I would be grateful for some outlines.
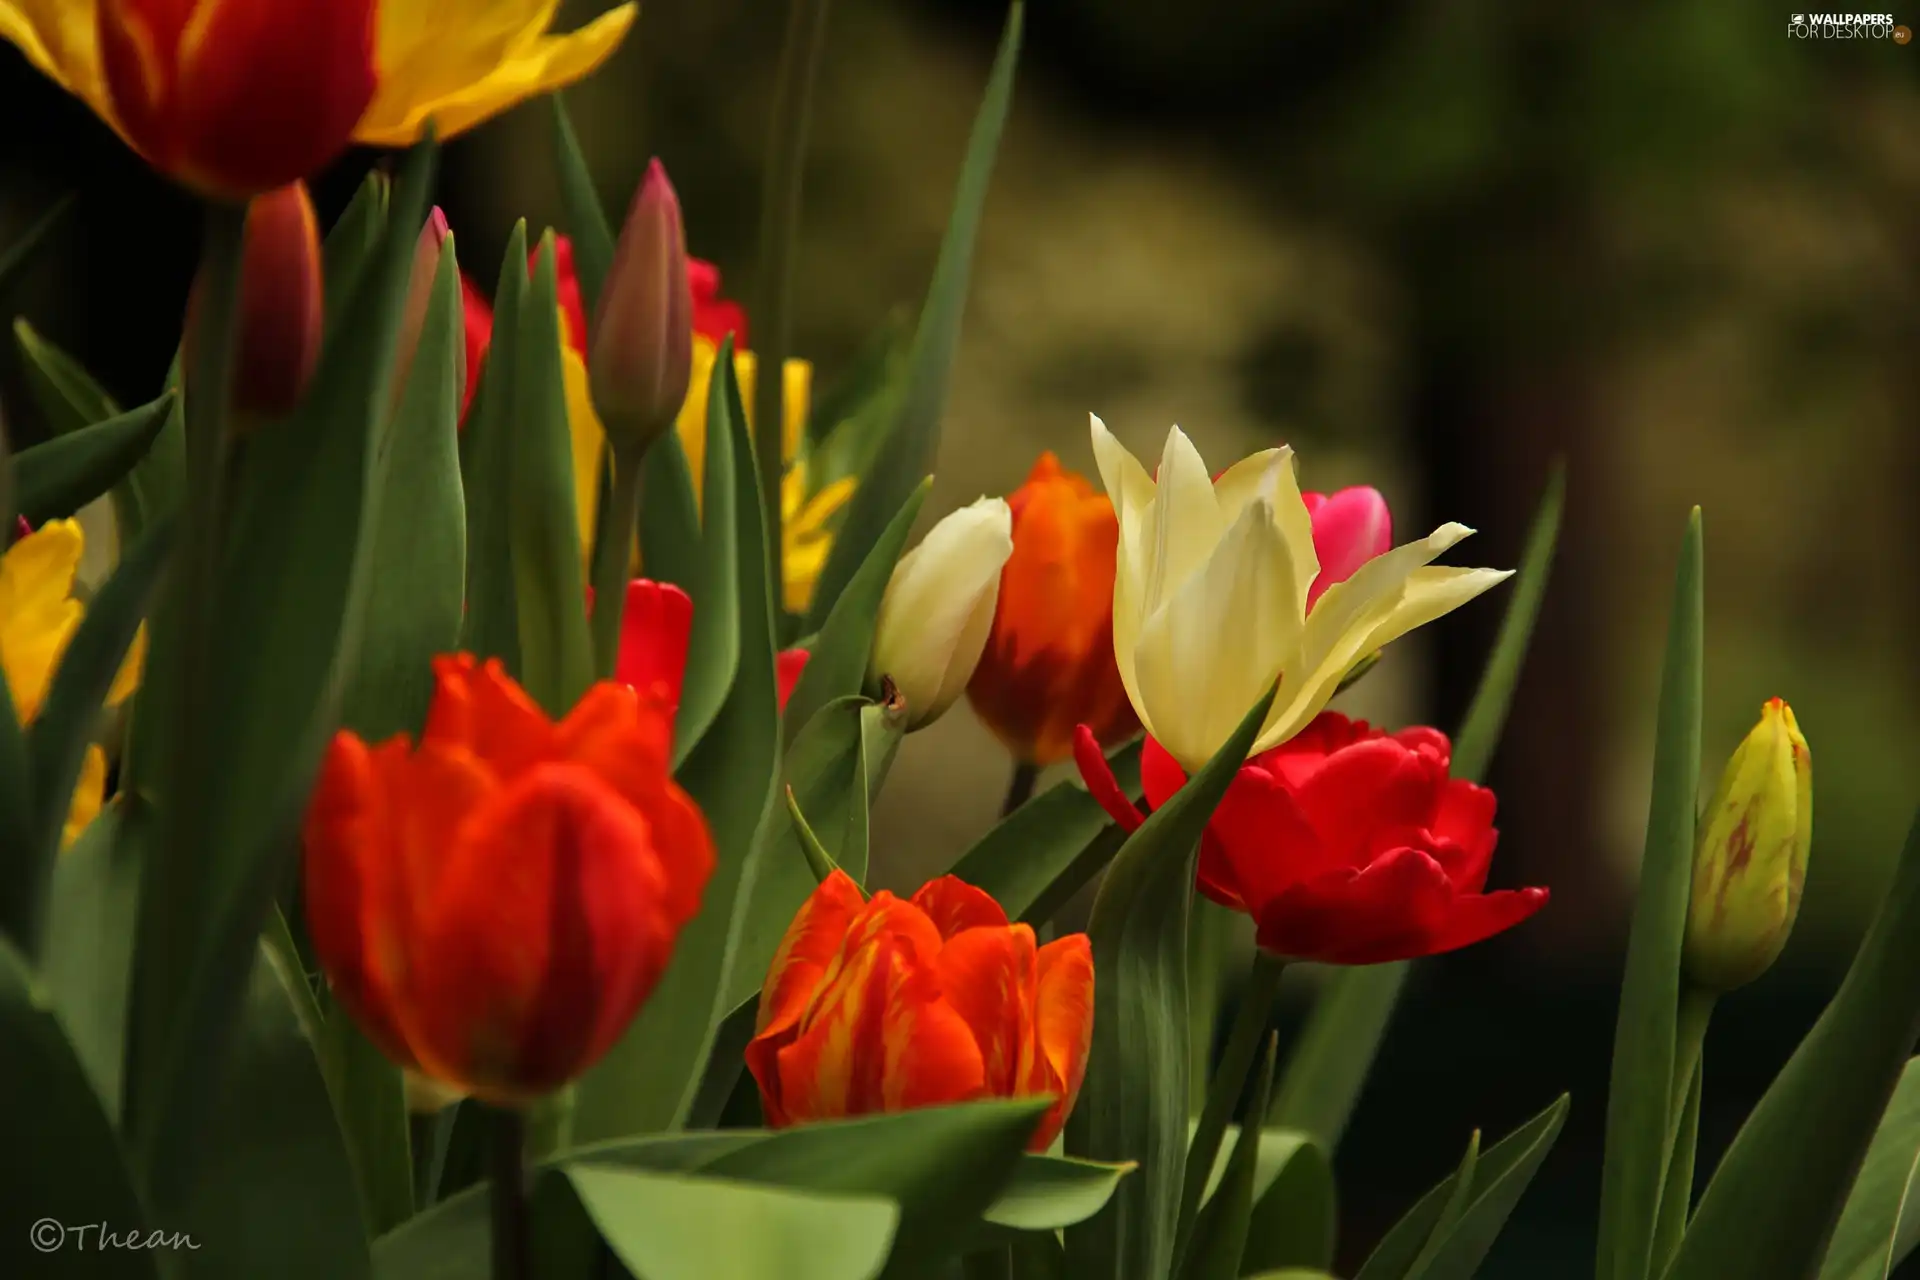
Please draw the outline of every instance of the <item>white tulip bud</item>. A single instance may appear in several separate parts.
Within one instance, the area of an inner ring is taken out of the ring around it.
[[[943,518],[895,567],[881,605],[869,669],[872,681],[889,676],[906,702],[908,730],[921,728],[937,719],[964,691],[984,649],[996,609],[1001,572],[1013,550],[1011,511],[1003,498],[984,498]]]

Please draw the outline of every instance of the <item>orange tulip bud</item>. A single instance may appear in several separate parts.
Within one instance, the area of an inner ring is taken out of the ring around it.
[[[523,1105],[579,1076],[614,1044],[662,976],[681,928],[696,914],[715,857],[703,815],[669,777],[671,733],[668,721],[625,686],[601,682],[557,725],[499,668],[461,655],[436,660],[437,687],[419,747],[402,735],[374,748],[342,731],[330,746],[305,826],[307,916],[314,947],[337,998],[381,1049],[398,1064],[498,1105]]]
[[[376,0],[97,0],[97,36],[105,82],[119,126],[129,142],[160,170],[207,195],[235,201],[286,185],[317,171],[343,149],[374,93]]]
[[[991,896],[950,876],[929,883],[906,902],[883,890],[867,903],[851,879],[836,869],[797,913],[778,949],[761,995],[756,1032],[744,1055],[761,1094],[765,1119],[772,1127],[991,1097],[1055,1097],[1030,1142],[1031,1150],[1046,1150],[1063,1127],[1083,1080],[1092,1029],[1093,971],[1089,939],[1076,933],[1039,947],[1030,926],[1011,923]]]
[[[1138,732],[1140,725],[1123,686],[1114,655],[1112,617],[1118,526],[1111,502],[1083,477],[1062,467],[1053,452],[1041,455],[1024,485],[1007,499],[1013,515],[1013,551],[1002,573],[998,602],[987,646],[968,686],[968,697],[977,715],[1018,760],[1043,767],[1072,755],[1075,725],[1088,724],[1102,746],[1111,746]]]

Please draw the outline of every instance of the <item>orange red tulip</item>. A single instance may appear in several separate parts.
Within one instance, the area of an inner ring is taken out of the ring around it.
[[[402,1066],[487,1101],[518,1106],[552,1091],[585,1071],[614,1044],[664,973],[680,930],[697,912],[715,857],[704,817],[669,775],[671,731],[669,715],[621,683],[597,683],[565,718],[554,723],[494,661],[460,655],[436,660],[437,689],[417,748],[403,735],[374,747],[344,731],[330,745],[305,825],[305,889],[310,934],[336,997],[382,1050]]]
[[[1094,973],[1089,939],[1076,933],[1039,947],[1030,926],[1012,923],[989,894],[950,876],[933,881],[904,901],[883,890],[867,902],[853,881],[837,869],[817,888],[792,922],[769,969],[746,1062],[758,1086],[766,1121],[772,1127],[994,1097],[1049,1097],[1055,1100],[1030,1140],[1031,1150],[1045,1150],[1057,1137],[1077,1098],[1084,1074],[1092,1030]]]
[[[1114,654],[1112,618],[1118,527],[1111,501],[1083,477],[1062,467],[1052,451],[1041,455],[1024,484],[1007,499],[1013,515],[1013,551],[1002,572],[998,601],[987,646],[966,690],[976,714],[1018,760],[1042,767],[1071,756],[1076,725],[1088,724],[1103,745],[1112,746],[1140,730],[1120,676]]]

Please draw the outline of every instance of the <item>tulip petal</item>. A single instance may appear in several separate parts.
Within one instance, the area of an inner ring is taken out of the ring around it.
[[[553,756],[554,725],[495,658],[479,664],[470,654],[455,654],[434,659],[436,686],[422,738],[422,745],[460,746],[469,749],[503,777],[515,775]]]
[[[1325,590],[1351,576],[1361,565],[1391,549],[1391,513],[1383,496],[1374,488],[1361,486],[1342,489],[1311,506],[1313,541],[1321,570],[1306,603],[1310,609]]]
[[[1089,726],[1081,725],[1076,728],[1074,742],[1074,759],[1078,770],[1090,794],[1123,830],[1130,833],[1144,824],[1145,819],[1122,789]],[[1156,745],[1150,737],[1146,740],[1149,746]]]
[[[508,49],[500,51],[498,26],[483,33],[486,44],[459,35],[466,21],[447,23],[443,10],[427,0],[381,0],[380,54],[383,67],[389,65],[389,28],[405,23],[428,41],[408,60],[403,74],[383,74],[378,93],[353,134],[364,145],[400,147],[419,141],[430,119],[442,142],[528,99],[567,86],[592,72],[614,52],[636,19],[637,5],[630,2],[608,11],[576,31],[563,36],[540,35],[555,6],[555,0],[491,0],[504,22],[511,22],[515,12],[544,15],[538,25],[524,24]],[[500,52],[490,64],[486,54]]]
[[[949,937],[936,962],[943,999],[969,1027],[982,1057],[984,1090],[993,1097],[1010,1098],[1032,1091],[1051,1092],[1044,1070],[1039,1090],[1026,1089],[1037,1065],[1046,1067],[1035,1042],[1037,951],[1033,929],[1025,925],[972,928]]]
[[[693,606],[689,595],[676,585],[637,578],[628,584],[614,678],[638,691],[641,696],[671,713],[679,704],[691,633]]]
[[[1262,498],[1247,506],[1201,567],[1162,606],[1149,613],[1141,629],[1135,655],[1137,688],[1142,702],[1157,709],[1153,735],[1190,773],[1204,764],[1299,651],[1301,629],[1297,601],[1303,591],[1293,579],[1293,560],[1269,500]]]
[[[790,923],[776,951],[762,989],[756,1025],[756,1037],[784,1031],[799,1020],[841,948],[853,920],[866,904],[857,884],[837,867],[813,892]]]
[[[887,586],[876,623],[871,665],[873,676],[891,676],[906,700],[910,726],[920,726],[939,716],[963,692],[985,646],[997,601],[1000,574],[1012,552],[1011,513],[1004,500],[984,498],[943,518],[898,562]]]
[[[987,892],[947,874],[925,884],[914,895],[910,902],[931,920],[942,939],[948,943],[963,931],[978,928],[1007,928],[1009,923],[1004,908]]]
[[[571,763],[542,764],[499,791],[471,815],[447,860],[437,891],[422,915],[409,1010],[413,1043],[428,1074],[454,1082],[487,1101],[514,1103],[541,1096],[578,1075],[610,1049],[667,965],[673,937],[658,908],[667,882],[646,823],[635,809],[590,771]]]
[[[1483,889],[1499,834],[1492,826],[1497,808],[1493,791],[1459,779],[1451,779],[1442,792],[1438,808],[1430,827],[1431,836],[1437,843],[1435,855],[1443,864],[1458,894],[1477,894]]]
[[[1368,858],[1372,834],[1384,828],[1424,828],[1433,817],[1438,778],[1432,764],[1390,737],[1381,736],[1336,751],[1295,790],[1296,799],[1335,865],[1359,866]]]
[[[71,596],[85,539],[76,520],[48,520],[37,530],[15,542],[0,558],[0,669],[4,670],[16,714],[23,724],[34,719],[52,683],[55,667],[83,617],[85,607]]]
[[[1141,607],[1150,619],[1215,557],[1215,551],[1228,527],[1213,492],[1212,481],[1202,458],[1186,434],[1176,426],[1170,428],[1164,446],[1153,500],[1141,513],[1140,548],[1146,556]]]
[[[810,658],[810,652],[805,649],[794,648],[780,651],[776,656],[776,677],[778,704],[783,712]]]
[[[1442,867],[1424,852],[1403,847],[1360,869],[1339,869],[1292,886],[1260,906],[1256,919],[1258,944],[1265,950],[1291,958],[1337,964],[1373,964],[1431,954],[1448,921],[1455,897]]]
[[[1039,1047],[1061,1096],[1042,1120],[1028,1147],[1041,1152],[1051,1146],[1074,1107],[1083,1082],[1090,1050],[1093,1025],[1095,975],[1090,940],[1086,934],[1071,934],[1040,947],[1037,959],[1036,1031]]]
[[[1268,496],[1289,552],[1298,598],[1294,604],[1302,618],[1307,614],[1310,588],[1321,574],[1315,519],[1297,485],[1297,458],[1290,447],[1258,452],[1228,468],[1213,484],[1225,523],[1232,523],[1257,497]]]
[[[1545,906],[1551,896],[1546,888],[1532,887],[1516,890],[1506,890],[1488,894],[1469,894],[1456,898],[1447,921],[1426,954],[1439,954],[1475,944],[1523,922]]]
[[[96,114],[119,131],[120,126],[114,119],[104,81],[97,42],[97,0],[0,0],[0,37],[16,46],[35,68],[91,107]]]

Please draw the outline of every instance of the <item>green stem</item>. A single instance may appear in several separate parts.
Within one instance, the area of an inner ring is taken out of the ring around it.
[[[1684,981],[1677,1010],[1675,1070],[1671,1084],[1671,1099],[1669,1111],[1669,1142],[1679,1127],[1694,1073],[1701,1060],[1704,1041],[1718,994]]]
[[[801,216],[805,152],[811,121],[813,92],[823,48],[830,0],[792,0],[776,86],[774,113],[763,186],[760,238],[761,285],[755,307],[757,372],[754,400],[754,438],[762,496],[768,512],[778,522],[785,461],[783,445],[784,366],[792,350],[792,277]],[[776,533],[769,541],[770,571],[778,601],[784,576],[782,538]]]
[[[613,471],[608,510],[599,522],[599,536],[594,548],[590,577],[594,600],[591,624],[596,678],[605,679],[612,677],[618,659],[627,575],[630,564],[632,542],[637,528],[643,470],[638,457],[624,457],[612,450],[605,456]]]
[[[492,1280],[532,1280],[530,1236],[528,1182],[526,1163],[526,1120],[520,1112],[509,1109],[491,1111],[491,1154],[490,1197],[492,1228]]]
[[[1264,1034],[1285,962],[1266,951],[1256,951],[1221,1061],[1207,1095],[1188,1150],[1177,1223],[1174,1253],[1176,1272],[1190,1242],[1200,1202],[1211,1175],[1227,1125],[1237,1107]]]
[[[1718,994],[1684,981],[1677,1010],[1675,1067],[1671,1087],[1665,1170],[1652,1244],[1652,1275],[1659,1276],[1680,1247],[1689,1214],[1695,1161],[1702,1076],[1702,1050]]]
[[[1039,767],[1023,761],[1017,761],[1014,766],[999,814],[1003,820],[1027,802],[1034,793],[1039,775]]]

